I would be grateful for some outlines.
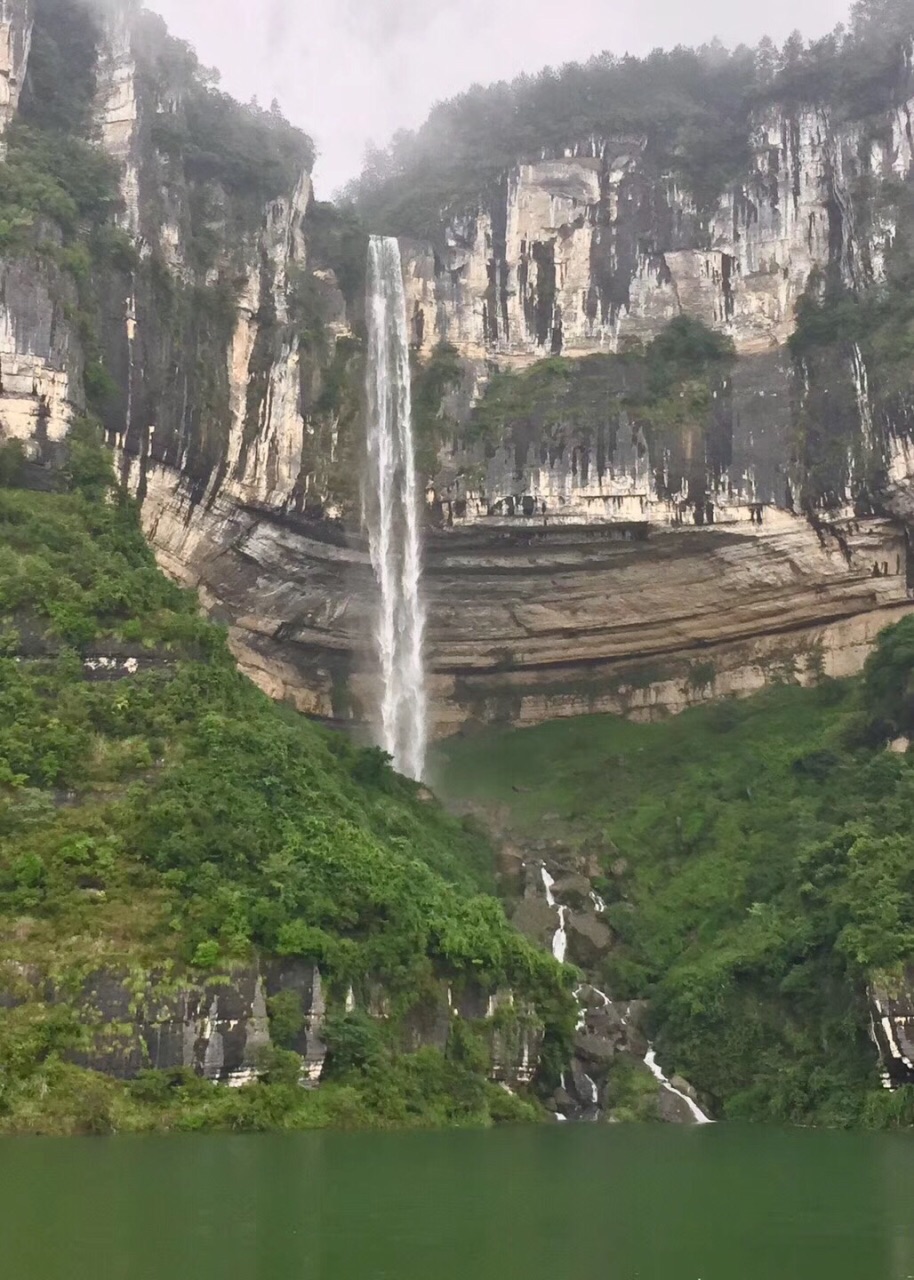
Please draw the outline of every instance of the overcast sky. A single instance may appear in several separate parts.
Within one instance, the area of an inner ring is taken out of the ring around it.
[[[146,0],[166,18],[173,33],[193,43],[203,63],[220,69],[224,89],[247,101],[255,94],[265,106],[277,97],[286,115],[312,135],[320,152],[315,177],[319,196],[325,198],[359,171],[367,142],[384,144],[396,129],[419,126],[435,101],[450,97],[474,83],[487,83],[602,52],[642,54],[657,46],[696,45],[718,36],[725,44],[753,43],[766,34],[781,43],[798,26],[808,38],[823,34],[845,16],[847,0],[765,0],[764,5],[740,0],[498,0]]]

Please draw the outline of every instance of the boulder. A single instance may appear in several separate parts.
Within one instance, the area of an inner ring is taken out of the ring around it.
[[[569,915],[566,925],[568,941],[568,960],[586,970],[593,969],[613,946],[613,935],[609,927],[602,919],[592,912],[577,912]]]
[[[558,915],[556,910],[548,905],[545,898],[526,897],[517,904],[512,919],[515,926],[522,934],[531,940],[549,949],[554,935],[558,927]]]
[[[685,1124],[696,1124],[696,1119],[686,1100],[678,1095],[668,1086],[662,1085],[660,1091],[658,1106],[658,1112],[661,1120],[668,1123]]]
[[[579,1104],[586,1109],[599,1107],[600,1093],[599,1084],[581,1061],[577,1058],[572,1061],[571,1072],[571,1088]]]
[[[616,1051],[616,1045],[611,1039],[596,1035],[584,1030],[576,1033],[574,1041],[575,1056],[586,1064],[593,1064],[598,1067],[604,1067],[614,1058]]]
[[[552,891],[557,902],[578,911],[584,910],[591,905],[590,895],[592,891],[591,881],[586,876],[575,874],[567,874],[556,879]]]

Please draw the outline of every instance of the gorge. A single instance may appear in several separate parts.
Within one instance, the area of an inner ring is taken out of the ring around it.
[[[312,141],[274,110],[236,104],[136,0],[3,0],[0,17],[0,667],[0,1126],[22,1132],[496,1123],[541,1117],[694,1120],[697,1115],[839,1125],[911,1125],[914,891],[910,843],[914,283],[914,20],[902,0],[866,0],[845,29],[816,44],[610,57],[469,93],[435,108],[423,129],[397,139],[337,204],[315,198]]]

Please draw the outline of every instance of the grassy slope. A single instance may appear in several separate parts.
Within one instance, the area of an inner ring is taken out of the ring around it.
[[[451,741],[441,748],[437,766],[447,796],[487,807],[501,828],[522,842],[554,839],[557,850],[597,857],[606,877],[598,885],[609,903],[608,918],[619,940],[601,976],[613,994],[652,998],[659,1046],[668,1065],[683,1072],[731,1116],[831,1123],[914,1121],[913,1090],[886,1096],[879,1088],[864,996],[867,974],[896,967],[914,953],[914,757],[887,753],[881,744],[896,727],[877,718],[880,686],[874,667],[868,682],[827,683],[816,689],[776,688],[749,700],[700,708],[663,724],[641,725],[598,716]],[[914,626],[905,622],[886,637],[884,657],[901,655],[896,685],[909,681],[914,661]],[[882,691],[890,707],[900,701],[895,686]]]
[[[567,1004],[559,969],[512,930],[489,889],[492,854],[484,838],[391,772],[380,753],[362,751],[271,702],[236,672],[221,631],[198,617],[196,601],[160,575],[140,532],[133,506],[113,492],[108,461],[85,428],[75,437],[66,492],[38,493],[15,487],[19,462],[8,445],[0,472],[0,959],[6,990],[17,991],[16,966],[33,964],[74,1000],[83,980],[101,966],[141,975],[153,969],[203,976],[249,959],[259,950],[318,961],[332,985],[379,977],[403,1012],[441,977],[511,984],[546,1007]],[[182,1079],[161,1095],[154,1081],[124,1109],[124,1093],[64,1065],[83,1035],[68,1006],[54,1011],[31,993],[26,1005],[0,1012],[0,1128],[94,1127],[84,1116],[101,1110],[97,1125],[157,1123],[179,1097],[186,1122],[238,1123],[246,1103],[216,1102]],[[344,1118],[368,1121],[485,1118],[490,1109],[477,1049],[466,1045],[462,1064],[427,1061],[404,1065],[370,1026],[340,1028],[351,1070],[340,1085],[357,1091]],[[87,680],[83,660],[93,656],[136,657],[140,672],[125,678]],[[327,1107],[290,1090],[288,1123],[324,1122]]]

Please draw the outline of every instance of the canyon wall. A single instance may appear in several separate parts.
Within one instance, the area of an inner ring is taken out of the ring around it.
[[[753,119],[748,169],[707,208],[657,164],[642,136],[596,138],[563,154],[516,165],[469,213],[443,219],[433,242],[402,241],[417,371],[451,345],[460,364],[422,443],[428,482],[429,660],[439,733],[479,719],[519,722],[602,709],[649,717],[782,678],[806,680],[858,670],[878,629],[911,609],[905,518],[912,508],[910,426],[904,414],[885,416],[867,354],[849,347],[827,378],[787,348],[799,302],[814,296],[823,273],[863,292],[882,282],[901,216],[883,191],[912,178],[911,86],[904,80],[876,125],[850,122],[823,107],[770,108]],[[375,694],[367,654],[372,580],[359,518],[362,377],[361,229],[313,197],[310,144],[273,113],[241,108],[205,85],[190,53],[134,2],[115,0],[86,14],[96,33],[90,135],[117,172],[116,245],[91,270],[90,290],[42,240],[3,255],[0,273],[0,439],[19,438],[49,464],[73,420],[88,410],[101,418],[161,563],[226,623],[242,667],[267,690],[309,713],[339,721],[370,719]],[[624,361],[686,316],[733,341],[736,358],[711,381],[700,420],[653,432],[627,405]],[[515,416],[484,436],[473,430],[473,414],[505,372],[522,379],[559,357],[591,378],[587,413]],[[28,51],[48,38],[48,5],[6,0],[1,25],[6,127],[18,106],[29,121]],[[844,425],[826,498],[806,501],[811,423],[828,422],[830,391]]]
[[[416,343],[426,351],[439,341],[452,343],[468,356],[522,362],[564,352],[573,355],[618,348],[630,340],[651,338],[673,317],[686,313],[732,335],[740,354],[763,352],[784,343],[793,331],[795,307],[807,288],[811,273],[834,260],[849,283],[864,286],[879,278],[896,225],[867,211],[861,219],[855,194],[862,180],[908,179],[914,162],[911,98],[886,113],[877,129],[837,119],[827,108],[770,109],[752,122],[750,169],[704,213],[672,176],[656,170],[645,138],[592,140],[586,151],[515,167],[496,196],[472,214],[445,225],[439,245],[412,244],[407,271]]]

